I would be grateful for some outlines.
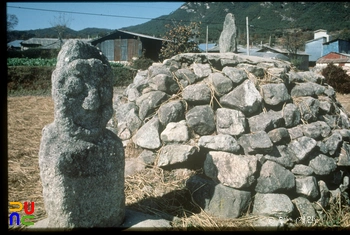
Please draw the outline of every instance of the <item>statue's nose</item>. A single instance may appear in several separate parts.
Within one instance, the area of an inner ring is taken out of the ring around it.
[[[87,97],[86,96],[82,105],[83,108],[87,110],[95,110],[99,108],[100,104],[100,97],[98,92],[97,89],[90,89]]]

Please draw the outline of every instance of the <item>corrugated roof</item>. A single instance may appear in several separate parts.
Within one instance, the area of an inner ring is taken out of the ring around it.
[[[350,54],[339,53],[335,52],[331,52],[326,55],[319,58],[316,62],[316,63],[321,64],[327,64],[332,62],[335,63],[350,63]],[[327,55],[331,54],[331,53],[340,55],[340,57],[338,58],[326,58]]]
[[[166,39],[158,38],[156,37],[143,34],[135,33],[123,30],[115,30],[118,31],[132,35],[140,37],[147,38],[151,39],[164,41]]]
[[[45,49],[56,49],[60,48],[60,44],[59,39],[55,38],[31,38],[29,39],[21,42],[21,44],[22,46],[27,47],[30,45],[37,45],[38,48]],[[88,42],[92,39],[78,39]],[[62,42],[65,43],[65,42],[70,39],[62,39]]]

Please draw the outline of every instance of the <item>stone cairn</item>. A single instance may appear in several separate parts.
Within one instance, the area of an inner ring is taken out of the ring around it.
[[[229,53],[214,53],[204,54],[187,53],[177,55],[161,63],[154,63],[146,70],[139,70],[132,83],[126,89],[123,95],[114,96],[115,114],[109,124],[123,141],[125,147],[129,142],[135,144],[143,150],[137,158],[142,161],[165,169],[186,168],[202,169],[203,174],[198,174],[189,178],[186,183],[196,203],[209,213],[222,218],[237,218],[247,211],[249,206],[252,214],[277,218],[285,218],[296,215],[314,221],[333,199],[343,195],[348,201],[350,164],[350,121],[344,109],[336,99],[336,94],[333,88],[326,84],[323,76],[311,71],[298,72],[293,70],[289,62]]]
[[[56,68],[52,75],[52,96],[54,103],[54,122],[45,126],[43,130],[39,154],[40,175],[42,182],[44,203],[48,217],[47,228],[76,228],[99,227],[113,227],[118,226],[123,222],[125,214],[124,179],[124,150],[121,140],[111,131],[106,128],[107,123],[113,115],[113,94],[112,71],[107,59],[96,47],[78,40],[69,40],[63,46],[59,53]]]

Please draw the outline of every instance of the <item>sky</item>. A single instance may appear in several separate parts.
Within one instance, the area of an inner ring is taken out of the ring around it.
[[[167,15],[181,7],[185,2],[175,1],[162,2],[158,1],[142,1],[138,2],[132,1],[117,1],[85,2],[81,1],[63,2],[17,2],[6,2],[6,13],[15,15],[18,19],[18,23],[13,30],[28,30],[49,28],[58,22],[67,22],[68,27],[77,31],[87,28],[119,29],[125,27],[141,24],[163,15]]]

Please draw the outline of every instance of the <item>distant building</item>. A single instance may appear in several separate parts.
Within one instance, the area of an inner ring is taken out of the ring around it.
[[[316,63],[317,59],[324,55],[323,50],[323,44],[329,41],[330,39],[330,35],[328,35],[326,30],[323,30],[322,29],[314,31],[314,39],[310,40],[305,43],[305,53],[309,55],[309,64],[310,66],[314,66]]]
[[[159,61],[159,57],[160,51],[162,47],[162,43],[165,39],[153,37],[148,35],[140,34],[126,31],[122,30],[116,30],[106,36],[96,39],[92,40],[91,43],[92,45],[97,46],[108,59],[110,61],[131,61],[133,57],[138,57],[142,56],[143,52],[145,57],[153,60],[154,61]]]
[[[334,52],[341,53],[350,54],[350,41],[343,40],[339,39],[336,39],[331,41],[323,43],[323,55],[326,55],[330,53],[330,52]]]
[[[45,50],[54,49],[60,49],[61,47],[68,39],[62,39],[62,41],[61,41],[57,38],[30,38],[30,39],[22,41],[20,44],[21,44],[21,48],[22,50],[33,49],[47,49]],[[78,39],[81,40],[89,42],[92,39]]]
[[[316,66],[319,67],[323,68],[327,66],[329,63],[333,63],[335,65],[342,67],[347,73],[350,77],[350,54],[346,54],[334,52],[331,52],[319,58],[316,62]]]
[[[7,45],[7,50],[21,50],[21,42],[24,40],[13,40],[15,41],[8,42]]]

